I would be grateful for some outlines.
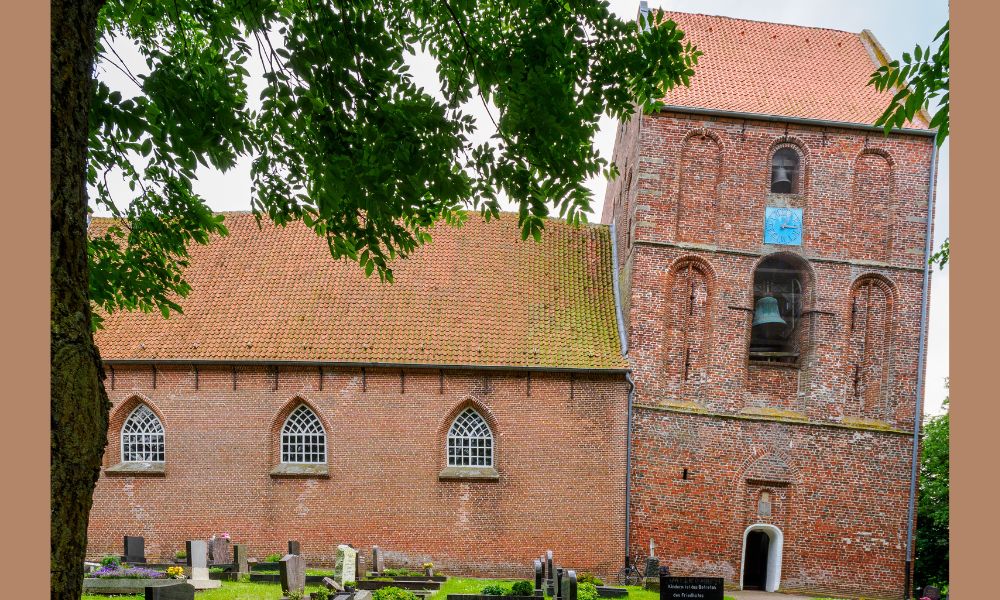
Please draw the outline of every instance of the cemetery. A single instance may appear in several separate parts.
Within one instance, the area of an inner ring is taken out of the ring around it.
[[[634,600],[667,600],[663,590],[674,589],[668,586],[659,591],[638,586],[608,586],[596,575],[560,566],[550,550],[524,567],[525,579],[489,579],[462,577],[458,574],[435,572],[433,563],[424,563],[420,570],[402,566],[387,566],[382,548],[373,545],[369,558],[347,543],[331,548],[328,557],[318,558],[323,552],[309,552],[317,564],[310,567],[298,541],[289,540],[286,554],[273,553],[260,560],[250,557],[245,544],[233,542],[227,534],[204,540],[188,540],[183,551],[176,552],[171,560],[150,561],[145,554],[145,539],[140,536],[125,536],[121,556],[106,556],[95,562],[88,562],[84,582],[84,600],[96,600],[108,597],[153,600],[314,600],[501,600],[596,600],[603,597],[630,597]],[[716,600],[716,596],[704,596],[708,600]]]

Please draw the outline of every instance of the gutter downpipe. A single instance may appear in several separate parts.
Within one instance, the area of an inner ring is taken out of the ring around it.
[[[915,522],[915,506],[918,466],[919,443],[923,404],[925,377],[926,344],[928,324],[929,286],[930,274],[930,259],[932,247],[932,233],[936,180],[936,173],[938,146],[933,141],[927,205],[928,209],[925,236],[924,268],[922,289],[920,334],[919,339],[917,384],[914,415],[911,471],[908,507],[907,536],[904,584],[904,599],[910,600],[911,572],[913,556],[913,542]]]
[[[625,534],[624,538],[625,550],[625,568],[629,567],[630,557],[630,517],[631,495],[631,446],[633,405],[636,386],[635,386],[630,367],[625,373],[626,380],[629,386],[627,394],[626,468],[625,505]],[[628,345],[620,299],[619,269],[617,245],[617,234],[615,221],[612,217],[610,228],[613,268],[613,281],[612,281],[618,329],[622,355],[627,361],[628,355]]]

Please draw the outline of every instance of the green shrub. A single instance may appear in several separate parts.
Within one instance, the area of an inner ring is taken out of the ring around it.
[[[343,586],[346,588],[352,588],[356,587],[356,583],[357,582],[348,580],[344,582]]]
[[[116,567],[121,565],[121,560],[118,556],[110,555],[105,555],[99,561],[102,567],[112,566],[116,566]]]
[[[526,581],[517,581],[512,586],[510,595],[517,596],[532,596],[534,593],[534,586],[532,582]]]
[[[215,566],[209,568],[209,572],[212,573],[221,573],[225,572],[224,568]]]
[[[577,590],[577,600],[598,600],[597,586],[591,582],[578,583]]]
[[[187,558],[187,556],[186,551],[182,550],[181,551],[177,551],[175,554],[175,558],[179,560],[182,560]]]
[[[411,592],[394,586],[389,586],[373,591],[372,596],[372,600],[418,600],[417,596]]]
[[[587,583],[591,583],[597,586],[603,586],[604,584],[603,580],[592,573],[588,572],[584,572],[578,575],[578,584]]]
[[[279,553],[275,553],[271,554],[266,557],[264,562],[279,562],[281,559],[283,555]]]
[[[498,596],[509,595],[508,589],[501,585],[497,584],[490,584],[483,587],[481,591],[481,595],[489,595]]]
[[[311,592],[310,596],[311,600],[329,600],[329,591],[325,587],[321,587]]]
[[[368,581],[394,581],[392,577],[372,577],[374,578],[369,578]]]

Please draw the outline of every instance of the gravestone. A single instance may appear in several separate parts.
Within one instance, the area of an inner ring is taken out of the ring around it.
[[[372,570],[377,577],[383,572],[385,567],[384,562],[384,557],[380,548],[377,545],[372,547],[372,556],[373,566]]]
[[[149,587],[144,587],[144,600],[194,600],[195,594],[195,587],[188,583],[178,581],[177,584],[165,586]]]
[[[547,578],[547,577],[545,569],[545,555],[543,554],[544,555],[540,555],[539,560],[542,566],[542,576],[543,580]]]
[[[360,552],[352,546],[350,547],[355,550],[355,578],[359,577],[365,572],[363,569],[363,558]]]
[[[322,584],[328,589],[338,592],[342,592],[346,589],[334,580],[328,577],[324,577],[322,580]]]
[[[288,540],[288,554],[301,555],[300,546],[300,542],[293,540]]]
[[[342,587],[345,581],[357,581],[357,575],[355,568],[355,561],[357,550],[349,545],[342,544],[337,547],[337,553],[334,571],[334,578]]]
[[[660,588],[660,576],[659,559],[653,555],[646,558],[643,582],[643,588],[650,591],[658,591]]]
[[[211,580],[209,575],[208,560],[208,550],[206,541],[202,540],[190,540],[186,542],[187,565],[190,569],[189,583],[197,589],[206,589],[221,587],[221,581],[217,580]]]
[[[279,562],[279,575],[282,592],[286,597],[293,593],[303,594],[305,585],[305,561],[301,556],[294,554],[286,554]]]
[[[660,581],[660,600],[724,600],[724,579],[720,577],[673,577],[661,574]]]
[[[233,562],[231,547],[231,541],[227,538],[219,537],[210,539],[208,543],[208,564],[213,565],[232,564]]]
[[[553,568],[553,554],[551,550],[547,550],[545,557],[546,588],[546,594],[550,596],[555,596],[555,574]]]
[[[563,600],[577,600],[577,578],[575,570],[569,570],[561,575],[560,579],[561,583],[560,590],[560,598]]]
[[[644,576],[648,578],[653,577],[659,577],[659,559],[654,556],[648,556],[646,562]]]
[[[121,558],[123,562],[134,564],[137,563],[145,563],[146,559],[144,553],[144,538],[141,536],[124,536],[124,552]]]
[[[233,552],[233,560],[234,570],[239,574],[250,573],[247,546],[244,544],[234,544],[232,548]]]
[[[561,567],[555,567],[555,591],[552,597],[556,599],[561,599],[562,589],[562,582],[564,574],[564,569]]]
[[[542,590],[542,581],[543,577],[542,568],[542,563],[540,559],[535,559],[534,564],[535,582],[534,589],[538,591]]]
[[[930,585],[924,587],[922,593],[921,598],[927,598],[930,600],[940,600],[941,598],[940,590],[937,587]]]

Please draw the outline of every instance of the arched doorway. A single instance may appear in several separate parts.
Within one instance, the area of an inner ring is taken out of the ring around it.
[[[780,583],[783,537],[782,533],[776,526],[765,524],[756,524],[748,527],[744,534],[743,552],[741,566],[741,589],[754,589],[774,592],[778,590]]]

